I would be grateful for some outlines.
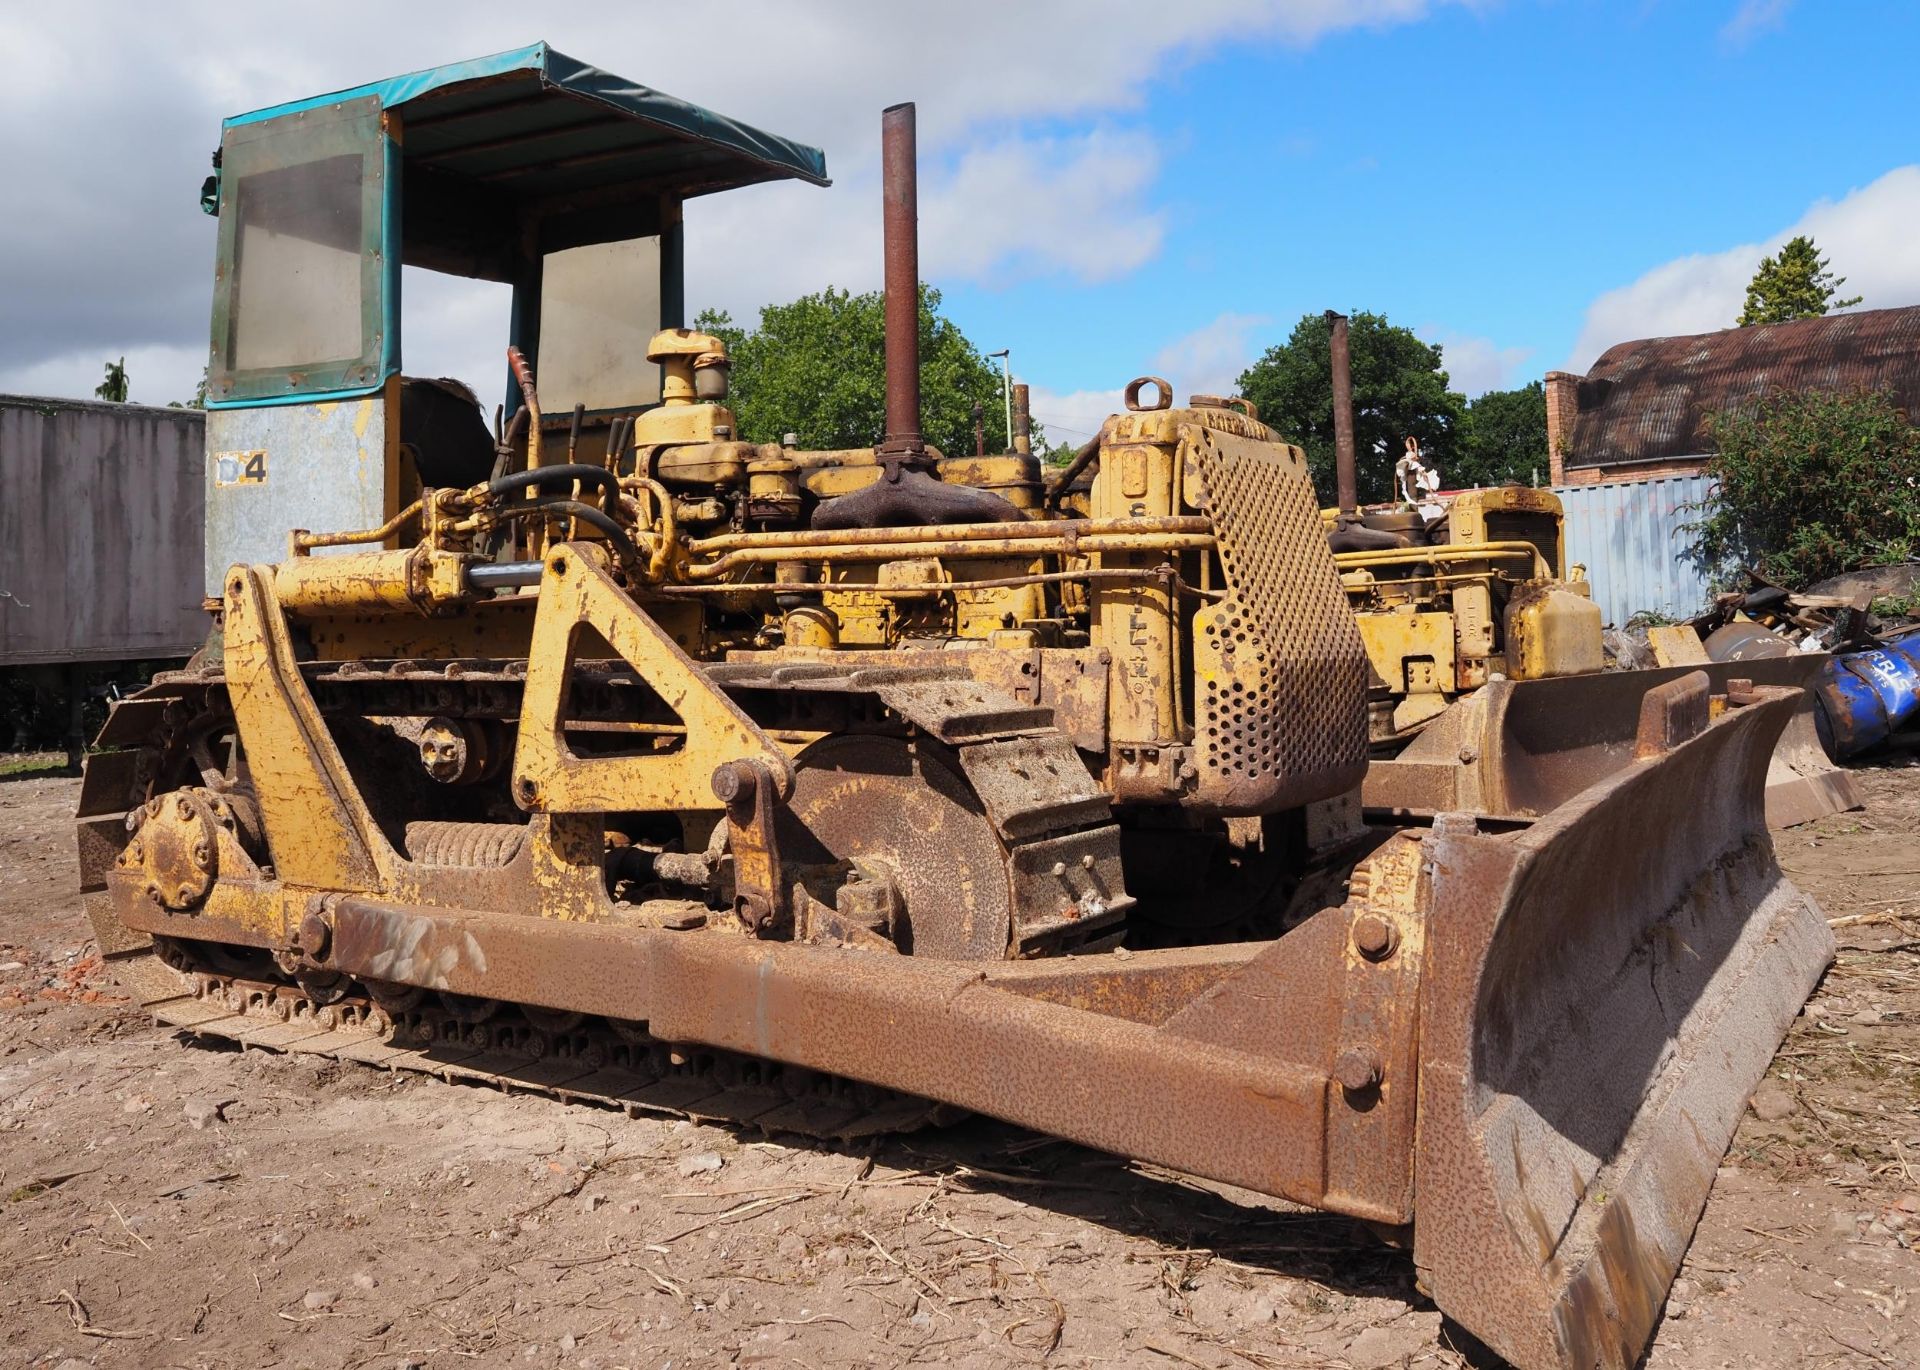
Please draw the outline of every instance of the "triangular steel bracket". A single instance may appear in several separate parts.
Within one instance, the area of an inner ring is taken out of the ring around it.
[[[523,810],[553,813],[713,810],[725,808],[712,789],[712,774],[723,763],[757,758],[773,773],[781,798],[791,792],[792,767],[784,751],[725,694],[676,643],[607,573],[605,553],[587,543],[562,543],[548,552],[535,616],[514,761],[513,795]],[[566,745],[561,714],[575,666],[574,641],[580,625],[592,627],[686,726],[686,743],[676,750],[653,755],[579,757]]]

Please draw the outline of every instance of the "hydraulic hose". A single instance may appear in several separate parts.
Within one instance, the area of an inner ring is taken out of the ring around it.
[[[638,562],[641,554],[624,528],[614,519],[601,510],[576,500],[558,496],[546,496],[511,504],[499,512],[502,518],[518,518],[536,514],[576,519],[601,532],[627,562]],[[563,468],[547,468],[553,472]]]
[[[491,481],[487,487],[488,495],[502,498],[525,488],[543,486],[549,483],[596,485],[617,496],[620,492],[618,477],[604,467],[581,463],[544,466],[504,475]]]

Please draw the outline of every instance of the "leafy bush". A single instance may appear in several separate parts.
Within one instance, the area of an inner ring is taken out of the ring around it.
[[[1797,589],[1843,571],[1911,559],[1920,547],[1920,434],[1886,392],[1801,391],[1767,395],[1756,405],[1716,416],[1710,426],[1716,450],[1705,468],[1718,487],[1703,519],[1693,525],[1696,556],[1729,583],[1745,566],[1780,584]]]

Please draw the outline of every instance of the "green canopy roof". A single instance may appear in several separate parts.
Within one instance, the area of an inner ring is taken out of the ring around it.
[[[539,44],[239,115],[224,121],[227,129],[371,95],[403,117],[403,157],[409,167],[473,182],[518,201],[550,201],[613,188],[685,197],[787,177],[827,186],[825,154],[593,67]]]

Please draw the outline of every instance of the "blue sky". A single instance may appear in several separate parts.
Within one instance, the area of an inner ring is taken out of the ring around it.
[[[0,48],[14,59],[0,93],[0,182],[30,189],[32,213],[0,216],[0,288],[11,326],[0,334],[0,390],[87,395],[105,358],[126,355],[136,401],[189,395],[204,360],[213,230],[194,203],[221,116],[545,38],[573,56],[826,149],[835,186],[767,185],[689,205],[689,299],[750,319],[758,307],[830,284],[865,290],[879,285],[878,111],[903,98],[920,105],[922,269],[982,349],[1007,348],[1057,437],[1091,431],[1132,375],[1161,370],[1183,391],[1219,390],[1308,311],[1373,308],[1443,344],[1456,385],[1469,393],[1588,363],[1614,341],[1726,326],[1759,256],[1796,231],[1812,231],[1870,307],[1920,303],[1920,157],[1910,89],[1920,54],[1920,4],[1859,0],[1183,0],[970,0],[963,4],[730,0],[723,34],[689,31],[684,5],[652,0],[577,0],[530,11],[517,0],[343,0],[319,10],[188,0],[37,7],[0,1]],[[417,280],[408,286],[407,367],[497,388],[506,301],[498,288]]]
[[[1053,390],[1098,389],[1150,362],[1149,346],[1230,313],[1265,318],[1245,331],[1254,352],[1282,339],[1301,315],[1328,307],[1376,309],[1434,339],[1480,339],[1503,365],[1468,367],[1472,379],[1520,383],[1572,361],[1592,301],[1673,259],[1761,241],[1797,221],[1815,201],[1837,198],[1920,156],[1912,80],[1920,48],[1920,5],[1885,3],[1745,7],[1775,21],[1738,29],[1739,3],[1517,2],[1472,9],[1441,9],[1416,23],[1330,35],[1304,51],[1270,43],[1228,48],[1157,85],[1136,118],[1167,151],[1149,198],[1168,210],[1164,249],[1121,282],[1054,279],[949,288],[947,301],[970,334],[995,347],[1012,341],[1021,367]],[[1836,261],[1856,282],[1874,275],[1866,261]],[[1034,325],[1035,317],[1074,320],[1071,332]],[[1917,302],[1898,290],[1867,305]],[[1912,224],[1906,253],[1920,252],[1920,223]]]

